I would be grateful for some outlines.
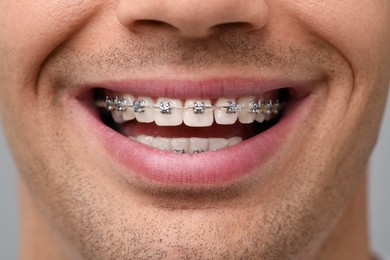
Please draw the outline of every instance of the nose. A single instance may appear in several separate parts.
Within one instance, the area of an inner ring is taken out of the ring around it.
[[[139,32],[148,27],[152,26],[174,31],[184,37],[197,38],[205,37],[217,31],[223,30],[227,28],[231,29],[247,31],[252,31],[260,29],[267,23],[268,7],[264,0],[248,0],[244,1],[238,0],[120,0],[117,9],[118,18],[121,23],[128,28],[134,31]]]

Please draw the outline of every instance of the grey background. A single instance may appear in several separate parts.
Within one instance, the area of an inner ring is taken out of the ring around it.
[[[390,122],[390,105],[388,105],[381,131],[380,137],[371,161],[370,194],[370,207],[370,231],[372,247],[374,251],[379,253],[384,259],[388,260],[390,255],[390,190],[388,186],[390,185]],[[18,253],[18,241],[19,237],[18,230],[18,211],[17,186],[16,188],[17,179],[16,170],[9,153],[0,124],[0,260],[10,260],[17,259]]]

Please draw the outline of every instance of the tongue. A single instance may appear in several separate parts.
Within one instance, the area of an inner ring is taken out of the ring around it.
[[[127,136],[136,137],[142,135],[171,138],[189,138],[193,137],[206,138],[223,138],[240,137],[245,140],[257,134],[259,130],[258,129],[255,124],[242,124],[238,123],[231,125],[222,125],[214,124],[209,127],[190,127],[185,125],[175,126],[158,126],[153,123],[140,123],[135,121],[131,121],[131,122],[124,124],[119,125],[120,132]]]

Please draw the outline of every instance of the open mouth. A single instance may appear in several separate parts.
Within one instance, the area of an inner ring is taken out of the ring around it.
[[[284,104],[288,99],[288,89],[282,89],[270,91],[257,96],[250,96],[231,98],[220,97],[211,99],[199,98],[188,99],[184,100],[164,97],[157,97],[135,96],[128,93],[121,93],[100,89],[95,89],[95,103],[100,109],[100,117],[105,124],[119,133],[133,140],[156,149],[183,154],[197,154],[207,152],[212,152],[236,145],[261,133],[274,126],[282,116]]]
[[[264,81],[233,79],[215,79],[202,81],[170,81],[146,80],[119,82],[103,82],[84,85],[82,94],[77,94],[82,101],[81,105],[88,103],[86,122],[90,123],[90,130],[96,133],[97,139],[110,157],[124,167],[122,172],[124,177],[130,180],[172,186],[210,186],[231,184],[245,176],[251,176],[250,172],[260,172],[274,156],[277,151],[283,150],[289,135],[295,134],[293,130],[298,117],[307,111],[303,104],[310,91],[309,83],[302,84],[277,81]]]

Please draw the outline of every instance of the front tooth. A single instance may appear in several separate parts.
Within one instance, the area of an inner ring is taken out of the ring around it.
[[[211,126],[213,123],[213,110],[209,108],[206,108],[211,106],[211,101],[209,100],[187,100],[185,103],[186,110],[183,113],[183,119],[184,123],[188,126],[199,127],[204,127]],[[199,109],[197,111],[195,107],[198,103],[198,108],[200,108],[202,104],[203,104],[205,108],[203,110]]]
[[[151,146],[153,142],[153,139],[155,139],[151,136],[141,135],[137,137],[136,140],[141,143],[147,145]]]
[[[222,149],[228,146],[229,142],[227,139],[221,138],[209,138],[209,151],[214,151]]]
[[[182,102],[178,99],[173,99],[159,98],[154,106],[158,107],[154,109],[154,117],[155,123],[159,126],[176,126],[181,124],[183,120]],[[172,109],[169,111],[164,110],[160,110],[159,108],[161,104],[167,104],[167,102],[170,102]]]
[[[175,138],[171,139],[171,149],[174,151],[184,151],[186,153],[190,153],[189,146],[189,139],[187,138]]]
[[[255,100],[255,97],[251,96],[249,97],[243,97],[238,99],[238,103],[241,108],[238,112],[238,118],[239,122],[244,124],[253,123],[253,122],[255,119],[256,115],[249,112],[249,108],[248,106],[250,102]]]
[[[153,122],[154,120],[154,112],[152,107],[153,105],[154,104],[152,99],[148,97],[138,97],[138,100],[143,100],[144,102],[145,107],[143,112],[141,112],[135,113],[135,117],[138,122],[149,123]]]
[[[204,152],[209,150],[209,139],[207,138],[198,138],[192,137],[194,138],[190,138],[189,145],[190,154],[191,153]]]
[[[244,140],[240,137],[233,137],[229,139],[228,140],[228,146],[232,146],[240,143]]]
[[[170,151],[171,149],[171,142],[169,138],[155,137],[154,137],[152,141],[151,145],[155,148],[162,150]]]
[[[214,111],[214,114],[215,120],[217,124],[226,125],[234,124],[236,121],[238,117],[238,115],[237,111],[233,111],[229,112],[228,109],[224,108],[219,109],[219,108]],[[230,102],[234,104],[236,103],[234,99],[231,99],[219,98],[215,104],[215,106],[220,107],[230,106],[229,105],[229,101]]]

